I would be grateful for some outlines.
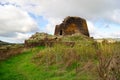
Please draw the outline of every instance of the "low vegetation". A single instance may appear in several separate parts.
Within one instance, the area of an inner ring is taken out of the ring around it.
[[[76,36],[72,37],[66,37],[68,38],[64,40],[76,41],[75,40],[75,39],[78,40],[74,46],[75,47],[68,46],[61,44],[54,45],[53,47],[48,47],[41,51],[35,56],[34,56],[33,60],[38,66],[40,65],[44,65],[48,71],[52,72],[51,67],[55,67],[55,74],[59,73],[62,76],[59,76],[58,80],[65,79],[63,78],[67,79],[64,76],[65,75],[68,73],[73,73],[68,75],[70,76],[74,76],[72,77],[73,79],[71,80],[94,80],[98,79],[103,80],[119,80],[120,78],[118,74],[120,74],[120,67],[117,66],[120,66],[119,61],[118,59],[120,59],[120,53],[119,46],[120,48],[120,43],[108,44],[110,43],[103,43],[99,44],[95,42],[92,40],[87,39],[81,40],[80,37]],[[119,58],[117,59],[113,57],[117,57]],[[115,68],[115,71],[111,69]],[[116,61],[118,62],[115,62]],[[115,64],[117,65],[114,65]],[[117,73],[114,73],[115,72]],[[68,79],[69,80],[69,77]]]
[[[93,40],[89,38],[82,36],[75,35],[75,36],[62,37],[62,41],[67,41],[72,42],[70,41],[75,41],[75,45],[73,46],[66,45],[62,44],[55,44],[54,46],[50,47],[49,46],[43,47],[39,46],[34,48],[26,49],[20,54],[14,57],[11,57],[11,58],[0,62],[0,79],[3,80],[120,80],[120,48],[120,43],[111,43],[113,44],[105,43],[97,43]]]
[[[14,56],[18,54],[22,53],[22,52],[24,49],[24,45],[20,44],[10,44],[6,45],[0,46],[0,60],[3,60],[8,58],[12,56]]]

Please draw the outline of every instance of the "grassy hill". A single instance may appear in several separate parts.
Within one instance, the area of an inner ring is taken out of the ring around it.
[[[3,45],[7,45],[11,43],[5,42],[0,40],[0,46]]]
[[[118,80],[120,79],[120,62],[119,64],[120,58],[120,51],[119,46],[120,48],[120,43],[108,44],[106,43],[102,44],[98,44],[93,40],[89,38],[84,36],[75,35],[73,36],[63,37],[62,40],[65,41],[75,41],[75,45],[74,46],[70,46],[62,44],[57,44],[51,47],[46,47],[40,46],[23,50],[23,53],[12,57],[3,61],[0,61],[0,80],[99,80],[107,80],[110,78],[113,80],[115,79]]]

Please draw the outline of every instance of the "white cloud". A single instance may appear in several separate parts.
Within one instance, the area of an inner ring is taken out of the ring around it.
[[[4,41],[14,43],[23,43],[25,39],[27,39],[32,35],[28,33],[16,33],[16,36],[12,37],[1,37],[0,35],[0,39],[2,39]]]
[[[102,37],[111,36],[107,32],[103,34],[103,31],[101,31],[96,27],[95,23],[101,19],[103,19],[105,24],[105,21],[107,25],[111,24],[109,21],[115,24],[120,24],[120,4],[119,6],[120,0],[49,0],[51,1],[45,0],[1,0],[2,4],[3,3],[9,2],[9,4],[13,4],[17,5],[20,7],[11,6],[10,8],[10,5],[2,6],[0,8],[0,26],[7,26],[7,29],[4,28],[6,27],[0,27],[1,30],[2,28],[2,31],[0,31],[0,35],[1,34],[5,36],[5,31],[12,32],[16,32],[25,33],[35,31],[37,27],[36,28],[36,24],[34,20],[32,20],[28,14],[28,12],[30,12],[37,15],[43,16],[49,22],[45,27],[43,31],[54,34],[54,31],[55,25],[59,24],[66,16],[79,16],[84,18],[87,20],[89,31],[92,37],[93,36],[98,37]],[[16,26],[17,24],[17,27],[14,27],[14,29],[7,25]],[[15,34],[10,34],[15,36],[17,34],[13,33]],[[104,27],[104,24],[103,26],[100,27]],[[9,16],[8,14],[9,12]],[[8,34],[7,36],[9,36]]]
[[[89,32],[91,35],[92,36],[94,36],[96,34],[96,30],[94,24],[92,22],[88,21],[87,20],[87,24]]]
[[[120,4],[119,6],[120,1],[118,0],[49,0],[51,1],[45,0],[2,0],[3,2],[6,1],[17,4],[17,5],[21,5],[20,6],[28,11],[30,11],[39,15],[41,15],[49,17],[56,17],[54,18],[58,17],[56,18],[60,17],[58,18],[63,17],[61,18],[68,16],[68,15],[71,16],[80,16],[86,18],[100,17],[104,17],[102,16],[107,12],[111,12],[117,8],[120,8]]]
[[[120,32],[114,32],[110,35],[114,38],[117,38],[115,37],[120,38]]]
[[[13,37],[13,38],[18,36],[18,33],[20,34],[34,32],[38,30],[38,28],[36,22],[29,16],[27,12],[18,7],[17,7],[10,5],[3,5],[5,6],[0,6],[0,36],[3,37]],[[24,38],[26,36],[19,35],[20,36]],[[19,38],[18,39],[19,41]]]
[[[99,32],[99,29],[95,26],[93,22],[89,21],[87,21],[87,24],[90,36],[96,38],[103,38],[101,37],[105,36],[103,32]]]
[[[24,42],[24,40],[29,38],[31,34],[25,33],[27,34],[21,33],[17,33],[17,36],[13,39],[16,40],[16,42]],[[10,39],[12,40],[13,38]]]
[[[117,7],[118,9],[118,4],[119,6],[118,2],[120,1],[116,0],[50,0],[52,1],[44,0],[37,0],[39,4],[38,5],[37,7],[31,8],[32,12],[37,12],[35,13],[40,14],[44,16],[58,18],[63,18],[69,15],[70,16],[79,16],[83,17],[87,19],[102,17],[104,18],[104,16],[106,13],[107,12],[111,12],[115,10]],[[35,3],[36,2],[32,0],[31,3]]]
[[[44,31],[45,32],[52,34],[54,34],[54,30],[56,25],[60,24],[62,21],[61,19],[57,18],[56,19],[52,18],[48,18],[48,20],[49,24],[46,25]]]
[[[114,10],[111,18],[115,21],[120,24],[120,9],[115,9],[117,10]]]

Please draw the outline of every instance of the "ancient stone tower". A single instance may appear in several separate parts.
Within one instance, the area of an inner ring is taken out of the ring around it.
[[[73,17],[69,16],[65,18],[63,22],[59,25],[57,25],[56,24],[55,31],[54,35],[71,35],[76,33],[80,33],[89,37],[89,34],[87,24],[85,19],[78,17]]]

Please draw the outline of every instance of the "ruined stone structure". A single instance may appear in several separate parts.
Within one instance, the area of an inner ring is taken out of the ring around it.
[[[55,30],[54,36],[55,35],[71,35],[77,33],[83,34],[89,37],[89,34],[87,24],[85,19],[78,17],[72,17],[68,16],[68,17],[64,19],[63,23],[59,24],[61,25],[56,25]]]
[[[80,37],[85,36],[82,38],[89,38],[89,35],[88,29],[87,25],[86,20],[79,17],[72,17],[68,16],[68,17],[64,19],[63,23],[59,24],[61,25],[56,25],[55,32],[54,34],[56,35],[50,35],[46,33],[41,33],[37,32],[33,35],[27,40],[25,40],[25,47],[29,47],[40,46],[53,46],[55,44],[64,44],[69,46],[73,46],[75,43],[75,41],[64,41],[64,37],[65,38],[71,39],[68,37],[78,36]],[[71,35],[66,37],[67,36],[64,35]],[[61,35],[63,36],[58,36]],[[77,36],[76,34],[77,32]],[[86,37],[87,35],[88,37]],[[72,35],[73,34],[75,35]],[[81,35],[82,34],[84,35]]]
[[[29,47],[42,46],[49,46],[50,47],[54,45],[55,44],[64,44],[68,46],[72,46],[70,47],[74,46],[75,42],[71,41],[72,42],[68,41],[70,42],[64,41],[62,41],[62,37],[58,36],[50,35],[46,33],[39,33],[37,32],[31,36],[28,40],[25,40],[25,44],[24,45],[25,47]]]

